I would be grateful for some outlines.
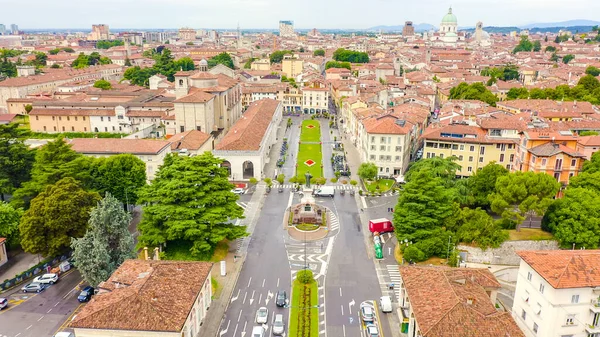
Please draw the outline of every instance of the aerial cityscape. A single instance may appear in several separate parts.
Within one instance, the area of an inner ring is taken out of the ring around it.
[[[0,337],[131,337],[135,336],[194,337],[535,337],[600,337],[600,21],[593,21],[600,4],[582,0],[567,4],[529,0],[473,6],[465,0],[452,4],[377,2],[358,5],[342,2],[284,4],[266,0],[249,3],[227,0],[212,4],[178,0],[165,9],[156,1],[77,6],[33,0],[30,12],[17,3],[3,4],[0,33]],[[382,14],[403,11],[393,20]]]

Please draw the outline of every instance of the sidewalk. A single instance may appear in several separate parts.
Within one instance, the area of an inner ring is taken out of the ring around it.
[[[17,275],[25,271],[39,263],[42,260],[35,254],[31,254],[21,251],[12,256],[9,256],[8,262],[1,267],[0,268],[0,281],[14,278]]]

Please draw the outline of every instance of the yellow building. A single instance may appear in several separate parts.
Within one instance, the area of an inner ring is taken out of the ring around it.
[[[282,72],[288,77],[295,77],[303,72],[303,66],[304,60],[300,59],[295,55],[294,56],[290,55],[285,55],[282,61]]]
[[[268,59],[258,59],[260,60],[256,60],[251,63],[251,70],[254,70],[267,71],[271,70],[270,65],[270,60]]]
[[[433,126],[427,129],[422,137],[425,145],[423,149],[423,158],[431,158],[436,156],[446,158],[453,156],[457,157],[456,163],[462,167],[457,173],[458,176],[467,177],[472,175],[479,169],[492,162],[505,166],[509,170],[512,168],[519,139],[517,134],[511,130],[493,129],[486,130],[478,125],[456,124],[451,124],[443,126]]]

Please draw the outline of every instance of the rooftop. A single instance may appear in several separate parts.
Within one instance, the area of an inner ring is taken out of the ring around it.
[[[600,287],[600,250],[554,250],[550,251],[523,251],[517,252],[519,256],[555,289],[593,287]]]
[[[136,154],[147,154],[154,155],[159,153],[171,145],[171,143],[163,140],[141,139],[127,139],[105,138],[76,138],[69,141],[73,150],[80,153],[89,154],[121,154],[125,153]]]

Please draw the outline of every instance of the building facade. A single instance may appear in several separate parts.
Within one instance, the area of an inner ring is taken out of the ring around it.
[[[283,21],[279,21],[279,31],[280,37],[291,37],[295,36],[294,27],[293,21],[285,20],[281,20]]]

